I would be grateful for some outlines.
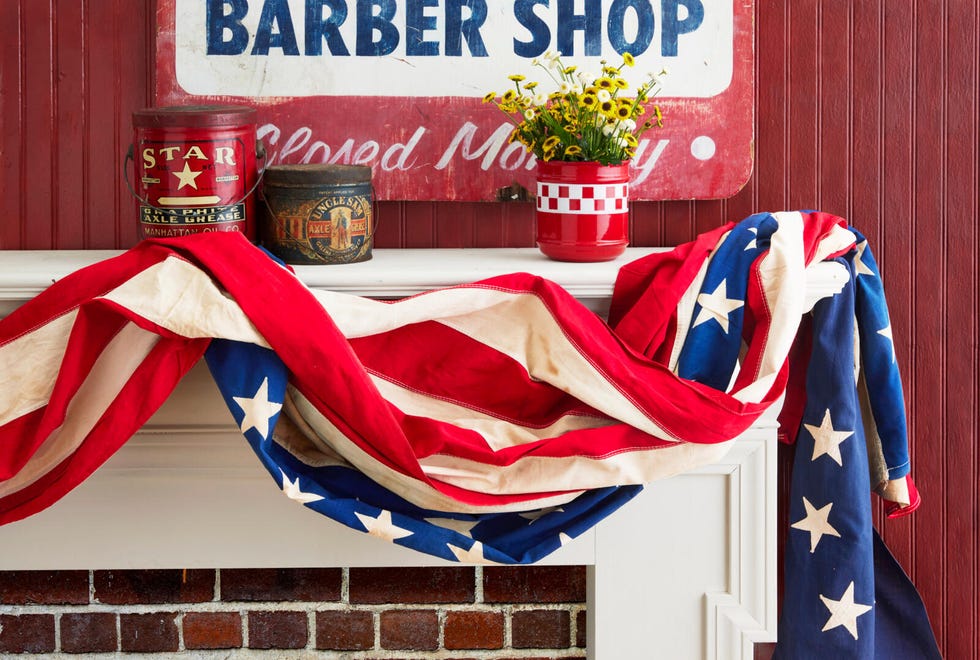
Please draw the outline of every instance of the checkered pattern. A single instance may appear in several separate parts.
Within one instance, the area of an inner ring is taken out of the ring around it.
[[[538,181],[537,186],[537,211],[548,213],[583,214],[608,213],[627,213],[628,183],[602,184],[584,184],[550,183]]]

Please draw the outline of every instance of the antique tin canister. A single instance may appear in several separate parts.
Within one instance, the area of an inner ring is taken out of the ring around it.
[[[133,146],[135,196],[139,199],[139,222],[143,238],[171,237],[204,232],[235,231],[244,233],[253,242],[257,239],[254,192],[260,177],[257,167],[256,112],[253,108],[234,106],[177,106],[145,109],[133,112],[134,139]]]
[[[262,192],[266,202],[260,232],[263,245],[274,254],[290,264],[334,264],[360,262],[371,259],[372,244],[376,221],[374,217],[370,167],[332,164],[271,165],[266,171]]]

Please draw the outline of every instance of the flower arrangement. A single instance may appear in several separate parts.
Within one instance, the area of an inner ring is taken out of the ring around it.
[[[649,75],[646,81],[636,89],[633,96],[620,95],[630,87],[622,75],[623,68],[635,66],[631,53],[624,53],[618,67],[609,66],[603,59],[601,75],[594,76],[563,64],[558,54],[550,50],[540,59],[532,59],[532,65],[543,69],[558,87],[550,95],[538,90],[538,82],[527,81],[523,75],[508,76],[515,86],[499,96],[492,91],[483,98],[483,103],[493,103],[503,112],[514,126],[509,140],[521,143],[540,160],[579,161],[597,162],[604,165],[619,165],[634,156],[641,135],[654,126],[663,127],[663,115],[658,105],[650,107],[651,117],[638,124],[638,119],[647,112],[646,104],[660,89],[660,79],[667,71]]]

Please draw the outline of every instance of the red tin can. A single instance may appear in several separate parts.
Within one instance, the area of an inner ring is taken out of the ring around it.
[[[176,106],[144,109],[133,113],[134,138],[133,149],[135,195],[139,201],[139,221],[142,237],[172,237],[204,232],[233,231],[243,232],[252,242],[256,241],[256,230],[254,193],[260,177],[257,165],[260,148],[256,139],[256,112],[253,108],[234,106]]]
[[[539,161],[537,165],[536,238],[539,248],[545,255],[554,260],[578,262],[608,261],[620,256],[628,245],[629,162],[618,165],[605,165],[589,162]]]

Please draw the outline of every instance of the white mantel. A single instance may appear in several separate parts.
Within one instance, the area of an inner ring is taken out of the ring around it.
[[[89,479],[54,506],[30,518],[0,528],[0,569],[143,568],[436,565],[446,562],[357,533],[287,499],[241,437],[204,366],[197,365],[139,433]],[[724,461],[652,485],[610,518],[541,563],[589,565],[589,656],[603,660],[654,658],[753,658],[752,643],[776,639],[776,457],[774,414],[744,433]],[[631,247],[622,258],[608,263],[570,264],[547,260],[535,249],[473,249],[375,250],[373,260],[356,264],[294,267],[307,285],[379,298],[393,298],[515,271],[531,272],[555,280],[594,311],[606,312],[618,267],[654,250]],[[119,253],[111,251],[0,251],[0,318],[60,278],[84,266]],[[847,275],[833,264],[820,264],[810,275],[806,294],[811,301],[840,289]]]

